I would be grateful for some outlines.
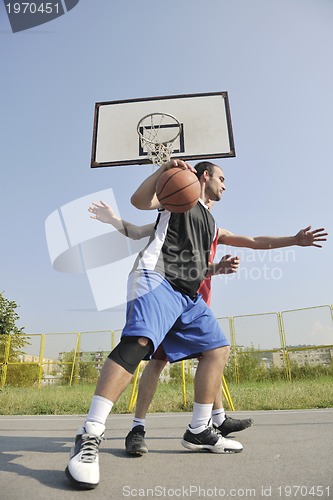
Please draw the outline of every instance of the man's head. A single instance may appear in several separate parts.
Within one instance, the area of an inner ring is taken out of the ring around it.
[[[221,199],[223,191],[226,189],[224,183],[225,178],[222,169],[218,166],[208,161],[202,161],[195,165],[196,174],[198,178],[201,185],[201,196],[206,203],[209,200],[218,201]]]

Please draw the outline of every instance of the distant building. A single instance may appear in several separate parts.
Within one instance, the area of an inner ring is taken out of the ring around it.
[[[329,347],[323,347],[319,348],[315,346],[297,346],[296,346],[288,349],[288,353],[289,361],[297,363],[298,366],[315,366],[317,365],[328,366],[332,363],[333,357],[333,348]],[[283,351],[273,352],[273,365],[281,369],[284,365],[283,360]],[[300,349],[296,351],[297,347]]]
[[[43,358],[42,365],[43,376],[44,375],[48,375],[53,374],[55,370],[55,366],[58,364],[58,360],[56,360],[49,358]],[[19,361],[23,363],[34,363],[39,364],[40,362],[40,357],[36,355],[22,354],[20,355],[19,356]]]
[[[263,357],[262,356],[261,361],[262,366],[263,366],[268,369],[272,368],[273,364],[273,362],[272,357]]]
[[[110,351],[81,351],[77,353],[77,358],[80,362],[87,363],[93,363],[95,367],[99,372],[102,368],[105,360],[109,355]],[[68,358],[69,352],[60,352],[59,355],[59,361],[63,362]]]
[[[43,358],[42,365],[42,371],[43,377],[41,381],[42,385],[54,385],[59,379],[61,375],[59,364],[60,361],[49,358]],[[37,355],[24,354],[20,354],[18,358],[19,362],[24,363],[34,363],[39,365],[40,361],[40,357]]]

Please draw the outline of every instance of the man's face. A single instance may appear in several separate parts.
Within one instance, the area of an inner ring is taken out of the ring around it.
[[[224,182],[225,181],[224,174],[221,168],[217,166],[214,166],[214,173],[207,176],[206,185],[206,194],[210,200],[218,201],[221,199],[223,192],[226,188]]]

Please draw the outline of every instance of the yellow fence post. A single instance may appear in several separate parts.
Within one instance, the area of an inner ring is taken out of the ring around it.
[[[139,374],[141,366],[141,362],[140,362],[135,371],[133,377],[132,389],[131,392],[128,407],[128,412],[132,412],[135,406],[137,400],[138,392],[138,382]]]
[[[235,335],[234,319],[233,317],[229,317],[229,325],[231,341],[231,346],[233,353],[234,373],[235,381],[238,385],[240,382],[237,356],[236,338]]]
[[[11,338],[9,334],[8,336],[5,336],[4,356],[3,362],[2,365],[1,384],[1,388],[3,388],[6,383],[7,371],[9,358]]]
[[[43,376],[43,361],[44,357],[45,341],[45,334],[42,334],[41,337],[40,345],[39,360],[38,380],[37,383],[38,383],[38,387],[40,387],[42,378]]]
[[[71,373],[70,378],[70,384],[69,384],[71,387],[74,377],[74,383],[78,382],[77,381],[77,376],[73,376],[75,375],[76,365],[76,361],[78,357],[79,359],[80,349],[80,337],[81,335],[79,331],[77,334],[77,338],[75,350],[73,358]]]
[[[181,361],[182,382],[183,403],[184,407],[185,406],[187,402],[186,395],[186,381],[185,364],[185,360]]]
[[[222,393],[224,397],[224,398],[228,403],[229,407],[231,411],[235,411],[235,408],[230,394],[226,380],[223,374],[222,377]]]
[[[292,382],[292,377],[290,363],[289,355],[286,343],[286,339],[284,326],[283,317],[283,311],[282,313],[278,312],[278,317],[280,333],[281,341],[282,352],[283,358],[283,362],[285,370],[285,375],[286,379]]]

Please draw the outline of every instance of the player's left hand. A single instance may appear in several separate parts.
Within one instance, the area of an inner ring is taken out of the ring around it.
[[[178,167],[184,169],[189,169],[191,172],[196,173],[196,172],[195,168],[191,166],[191,165],[184,161],[179,159],[171,159],[168,161],[161,165],[167,170],[171,168]]]
[[[240,261],[239,257],[237,256],[233,257],[229,254],[228,254],[224,256],[223,256],[221,260],[219,261],[218,266],[218,274],[229,274],[237,272]]]
[[[311,231],[311,225],[301,230],[295,235],[297,245],[302,246],[313,246],[317,247],[322,248],[322,245],[317,243],[318,242],[326,241],[328,233],[326,233],[324,228],[319,228]]]

